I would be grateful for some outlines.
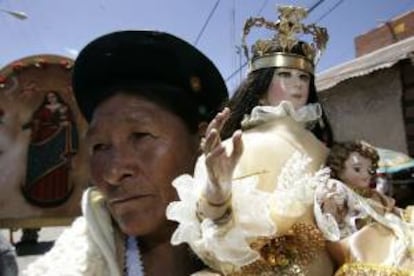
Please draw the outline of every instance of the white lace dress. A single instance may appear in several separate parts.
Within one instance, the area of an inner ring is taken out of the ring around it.
[[[325,182],[329,176],[329,171],[314,169],[320,168],[326,154],[326,150],[312,134],[304,129],[304,124],[314,122],[319,119],[321,114],[319,105],[308,106],[296,112],[291,104],[283,101],[279,106],[275,107],[268,106],[256,107],[251,114],[243,123],[250,130],[242,135],[245,150],[238,166],[233,176],[232,189],[232,218],[226,225],[218,225],[209,219],[199,220],[196,215],[197,205],[202,189],[206,182],[207,174],[203,155],[197,162],[194,176],[184,175],[176,179],[173,184],[177,191],[181,201],[171,203],[167,209],[167,217],[171,220],[176,221],[180,224],[171,239],[172,244],[188,243],[195,253],[207,264],[215,270],[225,274],[229,274],[240,271],[240,269],[261,259],[260,253],[255,246],[260,239],[265,238],[269,239],[286,234],[294,223],[300,221],[312,224],[312,218],[308,214],[312,212],[313,200],[315,187],[321,182]],[[314,149],[320,146],[320,151],[309,152],[303,149],[307,146]],[[262,145],[261,138],[270,140]],[[279,140],[274,140],[272,135],[276,135]],[[278,149],[279,144],[283,149]],[[260,146],[256,146],[256,141]]]

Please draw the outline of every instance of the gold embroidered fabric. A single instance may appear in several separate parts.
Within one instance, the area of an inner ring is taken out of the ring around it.
[[[315,225],[300,223],[295,223],[286,235],[280,236],[275,238],[269,239],[264,238],[252,244],[252,248],[256,249],[260,252],[261,258],[257,261],[249,265],[242,267],[240,272],[230,274],[231,276],[262,275],[307,275],[306,268],[325,247],[325,241],[322,234]]]
[[[414,275],[412,272],[394,267],[367,263],[347,263],[340,268],[336,273],[335,276],[407,276]]]
[[[406,222],[413,223],[414,221],[414,206],[409,206],[404,209],[403,209],[401,213],[402,219]]]
[[[366,197],[364,198],[369,198],[373,196],[374,192],[372,188],[368,187],[360,187],[348,185],[352,190],[361,196]]]

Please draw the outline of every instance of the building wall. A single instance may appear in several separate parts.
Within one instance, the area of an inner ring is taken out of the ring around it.
[[[401,62],[401,66],[402,82],[404,87],[403,92],[403,99],[402,103],[403,107],[403,111],[405,122],[406,134],[408,150],[409,155],[414,156],[414,69],[413,60],[408,59]]]
[[[369,75],[361,77],[349,79],[332,88],[319,93],[319,97],[324,107],[331,124],[336,140],[341,141],[360,139],[364,140],[375,146],[387,148],[407,153],[407,146],[401,101],[402,93],[400,72],[397,65],[389,69],[377,71]]]
[[[383,24],[377,28],[359,36],[355,38],[356,56],[358,57],[364,55],[373,51],[389,45],[393,43],[404,39],[410,37],[414,35],[414,11],[412,11]]]

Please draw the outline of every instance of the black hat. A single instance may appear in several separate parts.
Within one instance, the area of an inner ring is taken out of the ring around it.
[[[119,31],[102,36],[89,43],[80,53],[75,61],[72,80],[74,93],[81,111],[89,122],[97,105],[111,95],[107,90],[111,86],[121,86],[125,84],[142,85],[160,84],[179,89],[179,97],[184,98],[193,106],[193,110],[199,114],[187,114],[183,116],[196,117],[202,120],[209,120],[214,116],[228,96],[227,88],[224,81],[215,65],[202,53],[193,46],[179,38],[167,33],[155,31]],[[164,101],[170,101],[173,106],[177,100],[177,95],[168,96]]]

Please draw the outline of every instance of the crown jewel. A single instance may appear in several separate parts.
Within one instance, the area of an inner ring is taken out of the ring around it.
[[[250,61],[250,69],[252,71],[263,68],[272,67],[291,67],[303,70],[313,74],[314,66],[318,61],[323,50],[325,50],[328,39],[328,34],[326,28],[316,26],[315,24],[306,25],[300,22],[307,17],[307,10],[301,7],[289,6],[280,6],[278,10],[280,14],[278,20],[274,22],[268,21],[262,17],[251,17],[246,21],[244,26],[242,44],[246,58]],[[252,27],[263,27],[276,32],[271,39],[258,39],[251,47],[252,57],[250,58],[246,38]],[[299,35],[312,35],[314,40],[310,43],[301,41],[296,37]],[[297,54],[293,49],[299,47],[303,55]]]

